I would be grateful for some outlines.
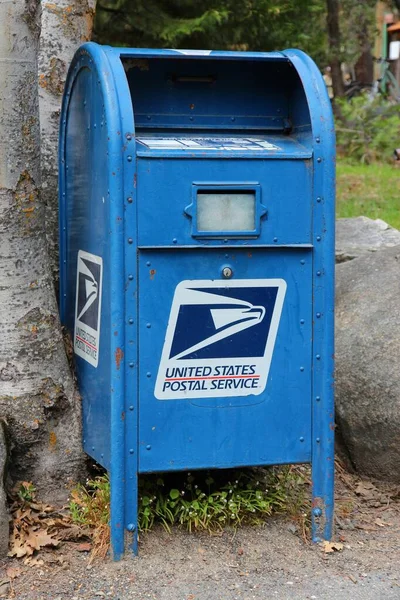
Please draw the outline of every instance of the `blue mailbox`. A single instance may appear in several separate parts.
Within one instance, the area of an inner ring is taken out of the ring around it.
[[[137,551],[137,473],[311,462],[313,485],[313,540],[331,538],[334,457],[333,370],[334,244],[334,173],[335,145],[331,106],[321,75],[312,60],[299,50],[271,53],[130,49],[117,49],[89,43],[77,50],[68,75],[61,117],[60,152],[60,195],[61,317],[72,336],[83,415],[83,442],[85,451],[109,471],[111,483],[111,535],[115,558],[123,552],[126,533],[131,532],[133,551]]]

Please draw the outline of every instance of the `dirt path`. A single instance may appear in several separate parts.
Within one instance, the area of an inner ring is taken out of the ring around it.
[[[343,473],[338,482],[336,539],[343,544],[343,551],[325,554],[321,547],[306,544],[295,530],[293,523],[282,518],[271,519],[263,528],[243,528],[237,532],[226,531],[220,536],[210,536],[206,534],[189,534],[176,530],[170,536],[160,528],[143,537],[140,546],[140,558],[129,557],[116,564],[108,560],[90,565],[88,553],[76,551],[76,544],[64,544],[59,550],[41,553],[38,557],[44,564],[28,567],[16,560],[8,560],[3,563],[3,580],[7,581],[7,573],[17,575],[12,582],[12,588],[2,597],[29,600],[97,600],[102,597],[117,600],[287,600],[400,600],[400,504],[392,499],[397,493],[367,482],[360,482]],[[7,592],[5,583],[0,591]]]

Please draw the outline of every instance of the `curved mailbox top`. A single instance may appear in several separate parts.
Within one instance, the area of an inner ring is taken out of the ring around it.
[[[321,152],[330,153],[327,144],[333,147],[334,143],[332,110],[322,77],[313,61],[304,53],[294,50],[270,53],[181,50],[160,50],[113,48],[92,43],[83,44],[75,55],[68,75],[62,112],[64,123],[74,83],[83,68],[93,70],[103,91],[105,108],[110,128],[113,121],[121,119],[125,134],[144,134],[151,132],[152,137],[179,132],[224,132],[224,136],[258,132],[258,136],[276,134],[283,137],[283,142],[287,141],[289,158],[296,154],[293,144],[300,144],[297,148],[300,154],[311,153],[314,147],[311,134],[321,139]]]

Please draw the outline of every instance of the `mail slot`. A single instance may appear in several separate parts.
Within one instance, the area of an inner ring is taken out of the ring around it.
[[[137,551],[137,482],[139,473],[295,463],[312,463],[313,540],[330,539],[333,504],[333,312],[334,290],[334,134],[330,102],[321,75],[311,59],[297,50],[272,53],[119,49],[89,43],[80,47],[73,60],[65,87],[60,130],[60,317],[71,334],[82,405],[84,450],[109,471],[111,483],[111,531],[114,556],[118,558],[124,550],[124,537],[130,532],[132,550]]]

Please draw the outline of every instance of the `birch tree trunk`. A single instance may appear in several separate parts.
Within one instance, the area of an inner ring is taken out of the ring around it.
[[[65,500],[67,483],[78,479],[84,463],[84,458],[81,448],[79,402],[64,349],[45,239],[45,211],[40,192],[40,145],[38,79],[38,58],[41,15],[39,0],[0,0],[0,332],[0,415],[6,418],[12,440],[10,472],[12,478],[30,480],[36,485],[42,498],[57,502]],[[57,160],[55,147],[51,160],[55,166]]]
[[[83,43],[91,39],[95,10],[96,0],[57,0],[57,2],[42,2],[42,24],[39,51],[39,83],[41,138],[41,160],[42,196],[45,208],[46,233],[48,244],[51,267],[55,284],[58,291],[58,209],[57,186],[58,175],[57,160],[59,119],[62,95],[68,68],[76,49]]]

